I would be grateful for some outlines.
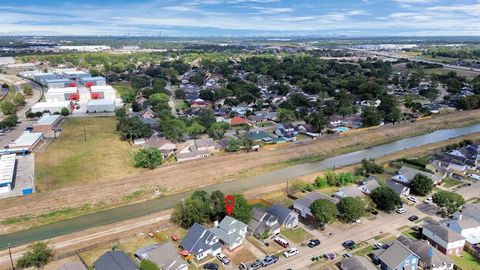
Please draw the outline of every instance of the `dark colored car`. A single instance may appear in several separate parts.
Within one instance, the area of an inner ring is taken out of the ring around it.
[[[203,267],[203,269],[212,270],[218,270],[218,268],[219,268],[217,264],[213,263],[206,263]]]
[[[264,267],[271,265],[277,262],[278,261],[278,257],[274,255],[269,255],[267,256],[266,256],[264,260],[261,261],[261,265]]]
[[[342,246],[347,249],[351,249],[355,248],[356,244],[355,242],[351,240],[348,240],[344,242],[343,241]]]
[[[250,265],[249,270],[256,270],[262,267],[262,265],[261,261],[257,259],[257,260]]]
[[[408,220],[413,222],[419,219],[419,217],[415,215],[413,215],[409,217]]]
[[[380,213],[378,211],[374,209],[370,209],[369,212],[374,215],[378,215]]]
[[[308,247],[312,248],[317,246],[320,245],[321,241],[320,243],[320,240],[316,239],[311,239],[308,244]]]

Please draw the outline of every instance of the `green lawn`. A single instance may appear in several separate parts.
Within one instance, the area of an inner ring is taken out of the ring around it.
[[[462,182],[463,181],[452,178],[449,177],[443,180],[443,186],[447,188],[450,188],[461,184]]]
[[[175,105],[177,110],[181,110],[179,111],[185,110],[189,108],[188,104],[183,100],[181,99],[177,99],[175,100],[176,104]]]
[[[67,119],[62,127],[63,131],[59,137],[49,145],[45,151],[36,153],[35,163],[37,186],[40,190],[61,188],[72,185],[122,176],[138,171],[133,165],[133,150],[127,142],[120,140],[118,135],[115,130],[116,126],[116,121],[114,117],[90,117],[88,118],[71,118]],[[85,142],[84,130],[84,126],[87,139]]]
[[[135,94],[135,91],[130,84],[131,83],[123,83],[119,82],[121,83],[116,83],[112,84],[112,87],[116,89],[119,95],[120,96],[124,94],[130,93]]]
[[[297,244],[301,243],[311,238],[313,236],[302,228],[298,227],[295,229],[282,229],[282,230],[281,234],[290,240]]]
[[[354,255],[363,256],[367,256],[371,253],[373,252],[374,248],[372,245],[370,245],[366,247],[358,250],[354,252]]]
[[[15,88],[10,85],[10,90],[4,98],[0,100],[0,104],[10,101],[15,97],[17,92]]]
[[[468,252],[464,252],[462,256],[460,257],[456,256],[452,256],[451,258],[455,263],[455,264],[463,270],[476,270],[480,269],[480,260],[474,257],[470,254]]]
[[[410,229],[401,233],[403,234],[403,235],[411,239],[415,240],[419,240],[421,237],[421,236],[418,231],[412,230],[414,229]]]

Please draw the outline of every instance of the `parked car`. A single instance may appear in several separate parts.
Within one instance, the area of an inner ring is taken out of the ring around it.
[[[372,208],[373,209],[369,209],[369,212],[374,215],[378,215],[380,213],[378,211]]]
[[[418,203],[418,202],[417,198],[416,198],[412,196],[408,196],[407,199],[412,202],[417,203]]]
[[[296,248],[289,248],[288,250],[283,253],[283,255],[287,258],[298,254],[298,249]]]
[[[261,261],[257,259],[257,260],[250,265],[249,270],[256,270],[261,268],[262,266],[262,265]]]
[[[467,176],[475,181],[480,181],[480,175],[474,174],[468,174]]]
[[[432,197],[429,197],[425,199],[424,202],[424,203],[428,204],[432,204],[433,202]]]
[[[289,242],[285,239],[281,237],[276,237],[275,236],[274,241],[283,247],[286,248],[289,246]]]
[[[464,178],[462,176],[454,174],[455,175],[450,176],[453,178],[459,180],[464,180]]]
[[[278,257],[274,255],[268,255],[261,261],[261,265],[264,267],[274,264],[278,261]]]
[[[396,211],[399,215],[400,214],[406,213],[406,209],[402,207],[402,208],[397,209]]]
[[[377,243],[374,243],[374,247],[377,249],[380,249],[385,245],[379,242],[375,242]]]
[[[219,266],[217,264],[213,263],[206,263],[203,267],[203,269],[212,270],[218,270]]]
[[[413,222],[419,219],[419,217],[415,215],[413,215],[409,217],[408,220]]]
[[[216,256],[218,260],[219,259],[223,264],[227,265],[231,262],[230,261],[224,254],[220,253],[219,252]]]
[[[308,247],[312,248],[317,246],[320,245],[321,241],[320,243],[320,240],[316,239],[311,239],[308,244]]]
[[[329,252],[331,253],[325,253],[324,255],[325,259],[330,260],[334,260],[336,258],[337,254],[333,252]]]
[[[342,246],[347,249],[351,249],[355,248],[356,244],[353,240],[348,240],[344,242],[343,241]]]
[[[353,254],[351,253],[347,253],[343,254],[344,259],[345,258],[349,258],[353,257]]]

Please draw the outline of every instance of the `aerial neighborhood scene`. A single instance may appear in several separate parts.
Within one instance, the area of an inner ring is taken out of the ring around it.
[[[262,0],[18,1],[5,0],[0,3],[0,206],[0,269],[92,270],[299,269],[336,270],[480,270],[480,2],[476,0],[304,1]]]

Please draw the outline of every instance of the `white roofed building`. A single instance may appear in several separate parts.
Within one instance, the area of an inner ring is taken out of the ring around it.
[[[55,102],[39,102],[35,104],[31,107],[31,112],[35,113],[38,112],[49,112],[52,114],[61,112],[62,108],[67,108],[71,113],[72,108],[71,101],[57,101]]]
[[[15,168],[16,158],[16,154],[7,154],[9,155],[4,155],[0,156],[0,193],[6,193],[11,191],[12,189],[13,179]]]
[[[24,132],[21,136],[12,143],[7,146],[11,149],[24,149],[28,151],[32,151],[38,144],[42,142],[44,138],[44,134],[39,132],[40,133],[32,132],[33,133],[28,132]]]

